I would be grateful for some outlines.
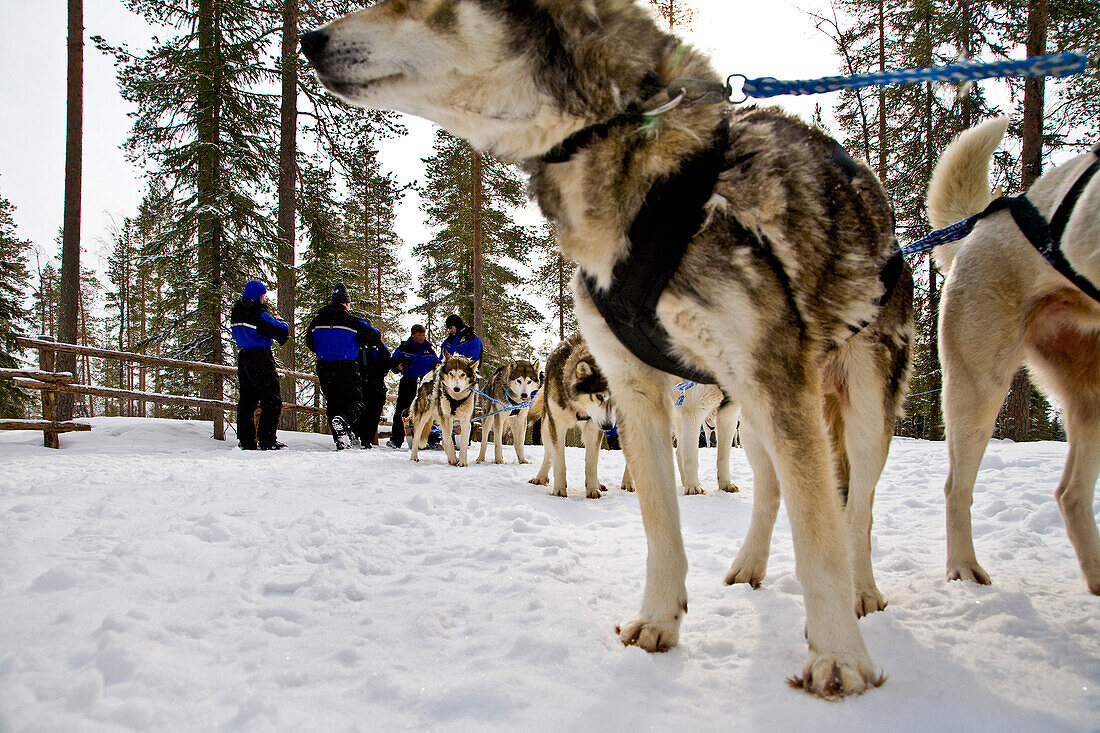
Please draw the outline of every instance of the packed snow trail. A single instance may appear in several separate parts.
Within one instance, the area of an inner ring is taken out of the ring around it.
[[[0,605],[0,731],[197,730],[677,730],[837,730],[1100,730],[1100,599],[1088,594],[1053,497],[1066,452],[1064,443],[991,443],[975,488],[974,525],[978,557],[995,581],[991,587],[944,581],[944,444],[896,438],[876,499],[873,544],[876,577],[890,607],[859,622],[872,657],[890,678],[882,688],[839,703],[825,703],[788,688],[783,679],[800,672],[805,656],[802,603],[785,513],[780,514],[763,588],[726,587],[721,581],[748,527],[753,483],[742,452],[735,449],[733,473],[741,494],[716,492],[713,449],[703,449],[700,464],[707,495],[680,498],[689,569],[689,607],[678,648],[658,656],[620,645],[613,628],[637,612],[643,587],[645,542],[636,496],[613,488],[600,500],[583,499],[583,450],[567,449],[571,497],[563,500],[527,483],[541,459],[541,447],[529,450],[533,465],[484,465],[452,469],[441,452],[426,452],[415,465],[404,451],[333,451],[330,437],[280,432],[289,450],[249,454],[209,439],[210,423],[97,417],[92,432],[62,436],[61,451],[43,449],[39,433],[0,434]],[[616,487],[624,465],[621,452],[603,451],[599,471],[604,484]]]

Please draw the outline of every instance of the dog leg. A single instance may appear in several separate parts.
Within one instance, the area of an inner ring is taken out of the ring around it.
[[[512,429],[513,443],[519,464],[526,464],[530,462],[525,458],[525,447],[526,431],[528,410],[523,408],[518,415],[512,418]]]
[[[552,496],[567,497],[567,473],[565,459],[565,448],[566,438],[565,431],[560,429],[558,421],[553,421],[550,426],[550,433],[551,443],[548,447],[551,457],[551,462],[553,473]]]
[[[415,462],[419,462],[418,451],[422,433],[424,429],[424,424],[425,418],[419,416],[412,424],[412,429],[410,437],[411,448],[410,453],[410,459]]]
[[[553,430],[552,425],[553,421],[549,414],[549,406],[547,409],[543,421],[542,441],[543,455],[539,470],[535,477],[534,477],[527,482],[536,485],[549,485],[549,475],[551,468],[551,456],[553,441],[549,439]]]
[[[1064,472],[1055,495],[1066,525],[1068,536],[1076,551],[1081,568],[1090,592],[1100,596],[1100,539],[1092,509],[1096,482],[1100,469],[1100,407],[1096,404],[1076,404],[1067,400],[1064,416],[1069,444],[1069,452]]]
[[[483,463],[485,458],[490,434],[493,432],[492,427],[493,418],[482,418],[482,431],[479,455],[476,461],[477,465]]]
[[[581,429],[582,437],[585,447],[585,478],[586,498],[593,499],[601,498],[601,491],[606,491],[606,487],[600,484],[598,477],[598,465],[600,449],[604,432],[591,420],[584,422]]]
[[[623,490],[630,492],[634,492],[635,488],[629,465],[630,464],[625,465],[620,487]]]
[[[994,303],[1001,294],[985,292],[977,281],[970,282],[967,295],[960,294],[961,286],[955,284],[960,274],[958,261],[944,287],[941,305],[940,356],[944,376],[942,400],[950,465],[945,485],[947,537],[947,580],[969,580],[982,584],[990,584],[989,574],[977,563],[972,536],[971,511],[974,485],[982,458],[994,429],[996,418],[1018,365],[1022,363],[1021,334],[1016,311],[990,308],[978,313],[970,303]],[[987,334],[997,334],[995,341]]]
[[[504,433],[506,428],[507,420],[505,413],[500,413],[494,416],[494,464],[500,465],[504,463],[503,451]]]
[[[703,417],[698,410],[689,410],[682,407],[679,410],[679,434],[677,444],[677,455],[681,469],[681,477],[684,488],[684,495],[696,495],[705,493],[701,485],[698,472],[699,454],[698,440]]]
[[[747,583],[753,588],[759,588],[765,576],[770,550],[770,542],[780,506],[780,487],[771,458],[751,427],[742,420],[742,445],[753,474],[753,503],[749,529],[742,546],[725,577],[725,584]]]
[[[732,402],[718,408],[716,416],[717,466],[718,489],[725,492],[737,492],[740,488],[732,481],[730,469],[730,460],[733,440],[736,427],[736,419],[740,409],[739,405]]]
[[[443,417],[441,421],[442,443],[447,456],[449,465],[454,466],[460,465],[459,460],[455,449],[453,437],[453,417],[448,415]]]
[[[863,343],[853,346],[853,357],[861,361],[847,369],[846,399],[840,400],[843,423],[843,445],[833,446],[836,451],[846,451],[849,470],[848,495],[844,511],[848,532],[848,543],[853,569],[856,614],[860,617],[884,609],[888,603],[875,584],[871,559],[872,510],[876,486],[888,456],[893,429],[895,400],[889,400],[890,412],[886,414],[885,386],[883,376],[873,370],[874,356]]]
[[[462,419],[460,422],[459,447],[459,459],[458,466],[463,467],[468,466],[468,448],[470,440],[471,428],[471,421],[468,419]]]
[[[883,681],[870,660],[853,611],[854,601],[851,566],[844,538],[843,521],[824,423],[820,376],[807,363],[797,383],[790,372],[778,384],[765,384],[750,393],[767,395],[762,401],[745,404],[749,420],[773,460],[792,530],[797,575],[804,594],[809,655],[801,677],[790,682],[822,698],[836,698],[861,693]]]

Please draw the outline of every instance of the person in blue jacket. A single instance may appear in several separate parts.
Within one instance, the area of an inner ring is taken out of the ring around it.
[[[241,450],[277,450],[286,446],[277,441],[276,432],[282,405],[279,382],[272,352],[272,340],[285,344],[289,335],[288,324],[270,313],[266,300],[267,289],[261,282],[253,280],[246,284],[241,298],[233,305],[230,316],[232,336],[238,348],[237,365],[239,384],[239,398],[237,406],[237,434]],[[261,410],[258,429],[252,421],[257,405]]]
[[[480,360],[482,353],[482,344],[472,327],[466,325],[458,314],[452,314],[444,321],[449,335],[441,345],[440,357],[445,359],[447,355],[454,354],[464,356],[473,361]]]
[[[360,347],[358,363],[364,404],[359,423],[355,428],[363,448],[372,448],[377,440],[377,430],[386,399],[386,389],[384,380],[390,366],[391,354],[379,335],[377,343]],[[370,319],[362,319],[370,326]]]
[[[395,349],[391,361],[391,370],[401,375],[393,420],[392,438],[386,444],[393,449],[401,448],[405,435],[403,414],[411,405],[415,398],[420,379],[430,371],[441,360],[436,356],[433,345],[426,339],[426,331],[423,325],[415,324],[411,329],[410,336]]]
[[[356,445],[355,430],[364,407],[358,360],[361,346],[383,346],[378,331],[350,313],[350,298],[346,288],[341,282],[334,287],[330,304],[322,308],[306,328],[306,344],[317,356],[316,368],[322,392],[326,400],[326,409],[337,451]]]

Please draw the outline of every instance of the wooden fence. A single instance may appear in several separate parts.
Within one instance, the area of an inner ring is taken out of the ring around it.
[[[56,420],[57,395],[62,392],[161,404],[196,407],[208,411],[213,417],[215,439],[225,440],[225,411],[236,411],[236,404],[225,400],[122,389],[74,383],[74,374],[54,371],[55,355],[60,352],[108,360],[226,376],[236,376],[235,367],[144,355],[57,342],[47,337],[18,336],[16,340],[17,347],[39,351],[39,369],[0,369],[0,379],[10,380],[18,387],[40,391],[42,395],[43,420],[0,420],[0,430],[43,430],[45,447],[59,448],[58,433],[91,429],[87,423]],[[283,404],[283,410],[319,415],[325,415],[325,408],[317,405]],[[316,375],[277,368],[280,377],[318,383]]]

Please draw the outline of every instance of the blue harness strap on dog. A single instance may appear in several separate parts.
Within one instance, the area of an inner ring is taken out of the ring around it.
[[[1001,197],[993,201],[981,212],[930,234],[905,248],[903,252],[907,254],[926,251],[936,246],[956,241],[968,235],[980,220],[992,214],[1007,209],[1018,227],[1029,242],[1049,264],[1089,297],[1100,302],[1100,289],[1075,270],[1061,250],[1061,239],[1069,219],[1083,190],[1100,168],[1100,146],[1095,146],[1091,152],[1097,159],[1078,177],[1056,209],[1049,223],[1024,194],[1018,197]]]

